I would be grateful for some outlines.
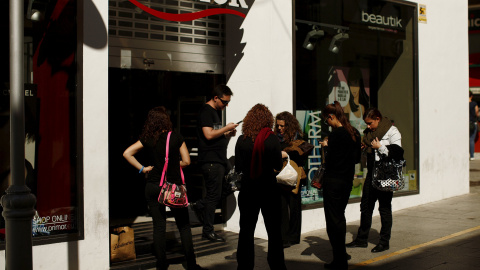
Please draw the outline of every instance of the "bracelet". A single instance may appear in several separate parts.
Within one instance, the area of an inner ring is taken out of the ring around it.
[[[139,171],[139,173],[143,173],[142,172],[144,168],[144,166],[142,166],[142,167]]]

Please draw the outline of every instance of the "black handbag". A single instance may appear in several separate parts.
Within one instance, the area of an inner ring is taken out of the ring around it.
[[[406,173],[406,161],[403,159],[399,159],[397,160],[390,158],[383,154],[380,154],[380,160],[374,162],[372,176],[372,186],[378,190],[383,191],[389,191],[391,192],[400,190],[405,187],[405,181],[404,176]]]
[[[325,173],[325,155],[323,147],[322,146],[322,151],[321,164],[317,169],[311,181],[311,186],[320,190],[323,188],[323,180]]]

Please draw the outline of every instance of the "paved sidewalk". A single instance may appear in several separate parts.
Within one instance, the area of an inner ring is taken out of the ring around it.
[[[349,261],[350,269],[406,269],[410,270],[425,269],[441,270],[446,269],[480,269],[480,184],[480,160],[471,161],[471,189],[469,194],[394,212],[393,216],[394,220],[390,245],[390,250],[375,254],[370,252],[377,242],[379,237],[380,221],[379,217],[374,217],[369,242],[368,248],[351,248],[346,250],[353,258]],[[286,264],[288,269],[323,269],[324,262],[330,262],[332,258],[331,249],[325,229],[321,229],[313,232],[302,234],[301,243],[285,249]],[[201,239],[195,239],[198,264],[211,270],[236,269],[236,248],[238,235],[230,232],[223,233],[227,240],[226,244],[203,243]],[[267,240],[257,239],[255,247],[256,261],[255,269],[269,269],[266,258]],[[351,241],[359,226],[359,221],[347,224],[347,242]],[[174,270],[184,269],[181,263],[171,265],[169,269]]]

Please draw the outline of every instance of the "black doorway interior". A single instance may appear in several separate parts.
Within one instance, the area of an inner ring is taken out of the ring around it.
[[[205,103],[207,97],[216,84],[225,83],[225,76],[211,73],[193,73],[150,70],[109,68],[109,77],[109,184],[110,221],[121,220],[125,223],[133,222],[137,216],[144,216],[147,212],[144,191],[145,179],[122,156],[124,150],[138,139],[148,112],[152,108],[158,106],[165,106],[170,113],[173,126],[182,133],[191,154],[198,147],[195,130],[196,124],[196,115],[201,105]],[[192,155],[192,165],[186,168],[185,172],[190,201],[194,201],[202,197],[202,180],[199,168],[196,164],[196,156]],[[137,156],[142,161],[141,153]]]

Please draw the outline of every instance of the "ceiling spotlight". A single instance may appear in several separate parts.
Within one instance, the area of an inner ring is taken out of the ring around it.
[[[307,33],[303,46],[304,48],[309,50],[313,50],[318,39],[325,35],[323,30],[317,30],[315,26],[312,28],[314,29]]]
[[[37,21],[37,22],[42,20],[42,15],[40,11],[35,9],[32,9],[30,19],[33,21]]]
[[[28,3],[27,10],[27,14],[26,18],[35,22],[43,21],[44,17],[46,8],[49,0],[29,0]]]
[[[329,47],[329,50],[334,53],[338,53],[340,49],[341,45],[341,43],[345,40],[349,38],[349,37],[348,33],[340,32],[333,37]]]

